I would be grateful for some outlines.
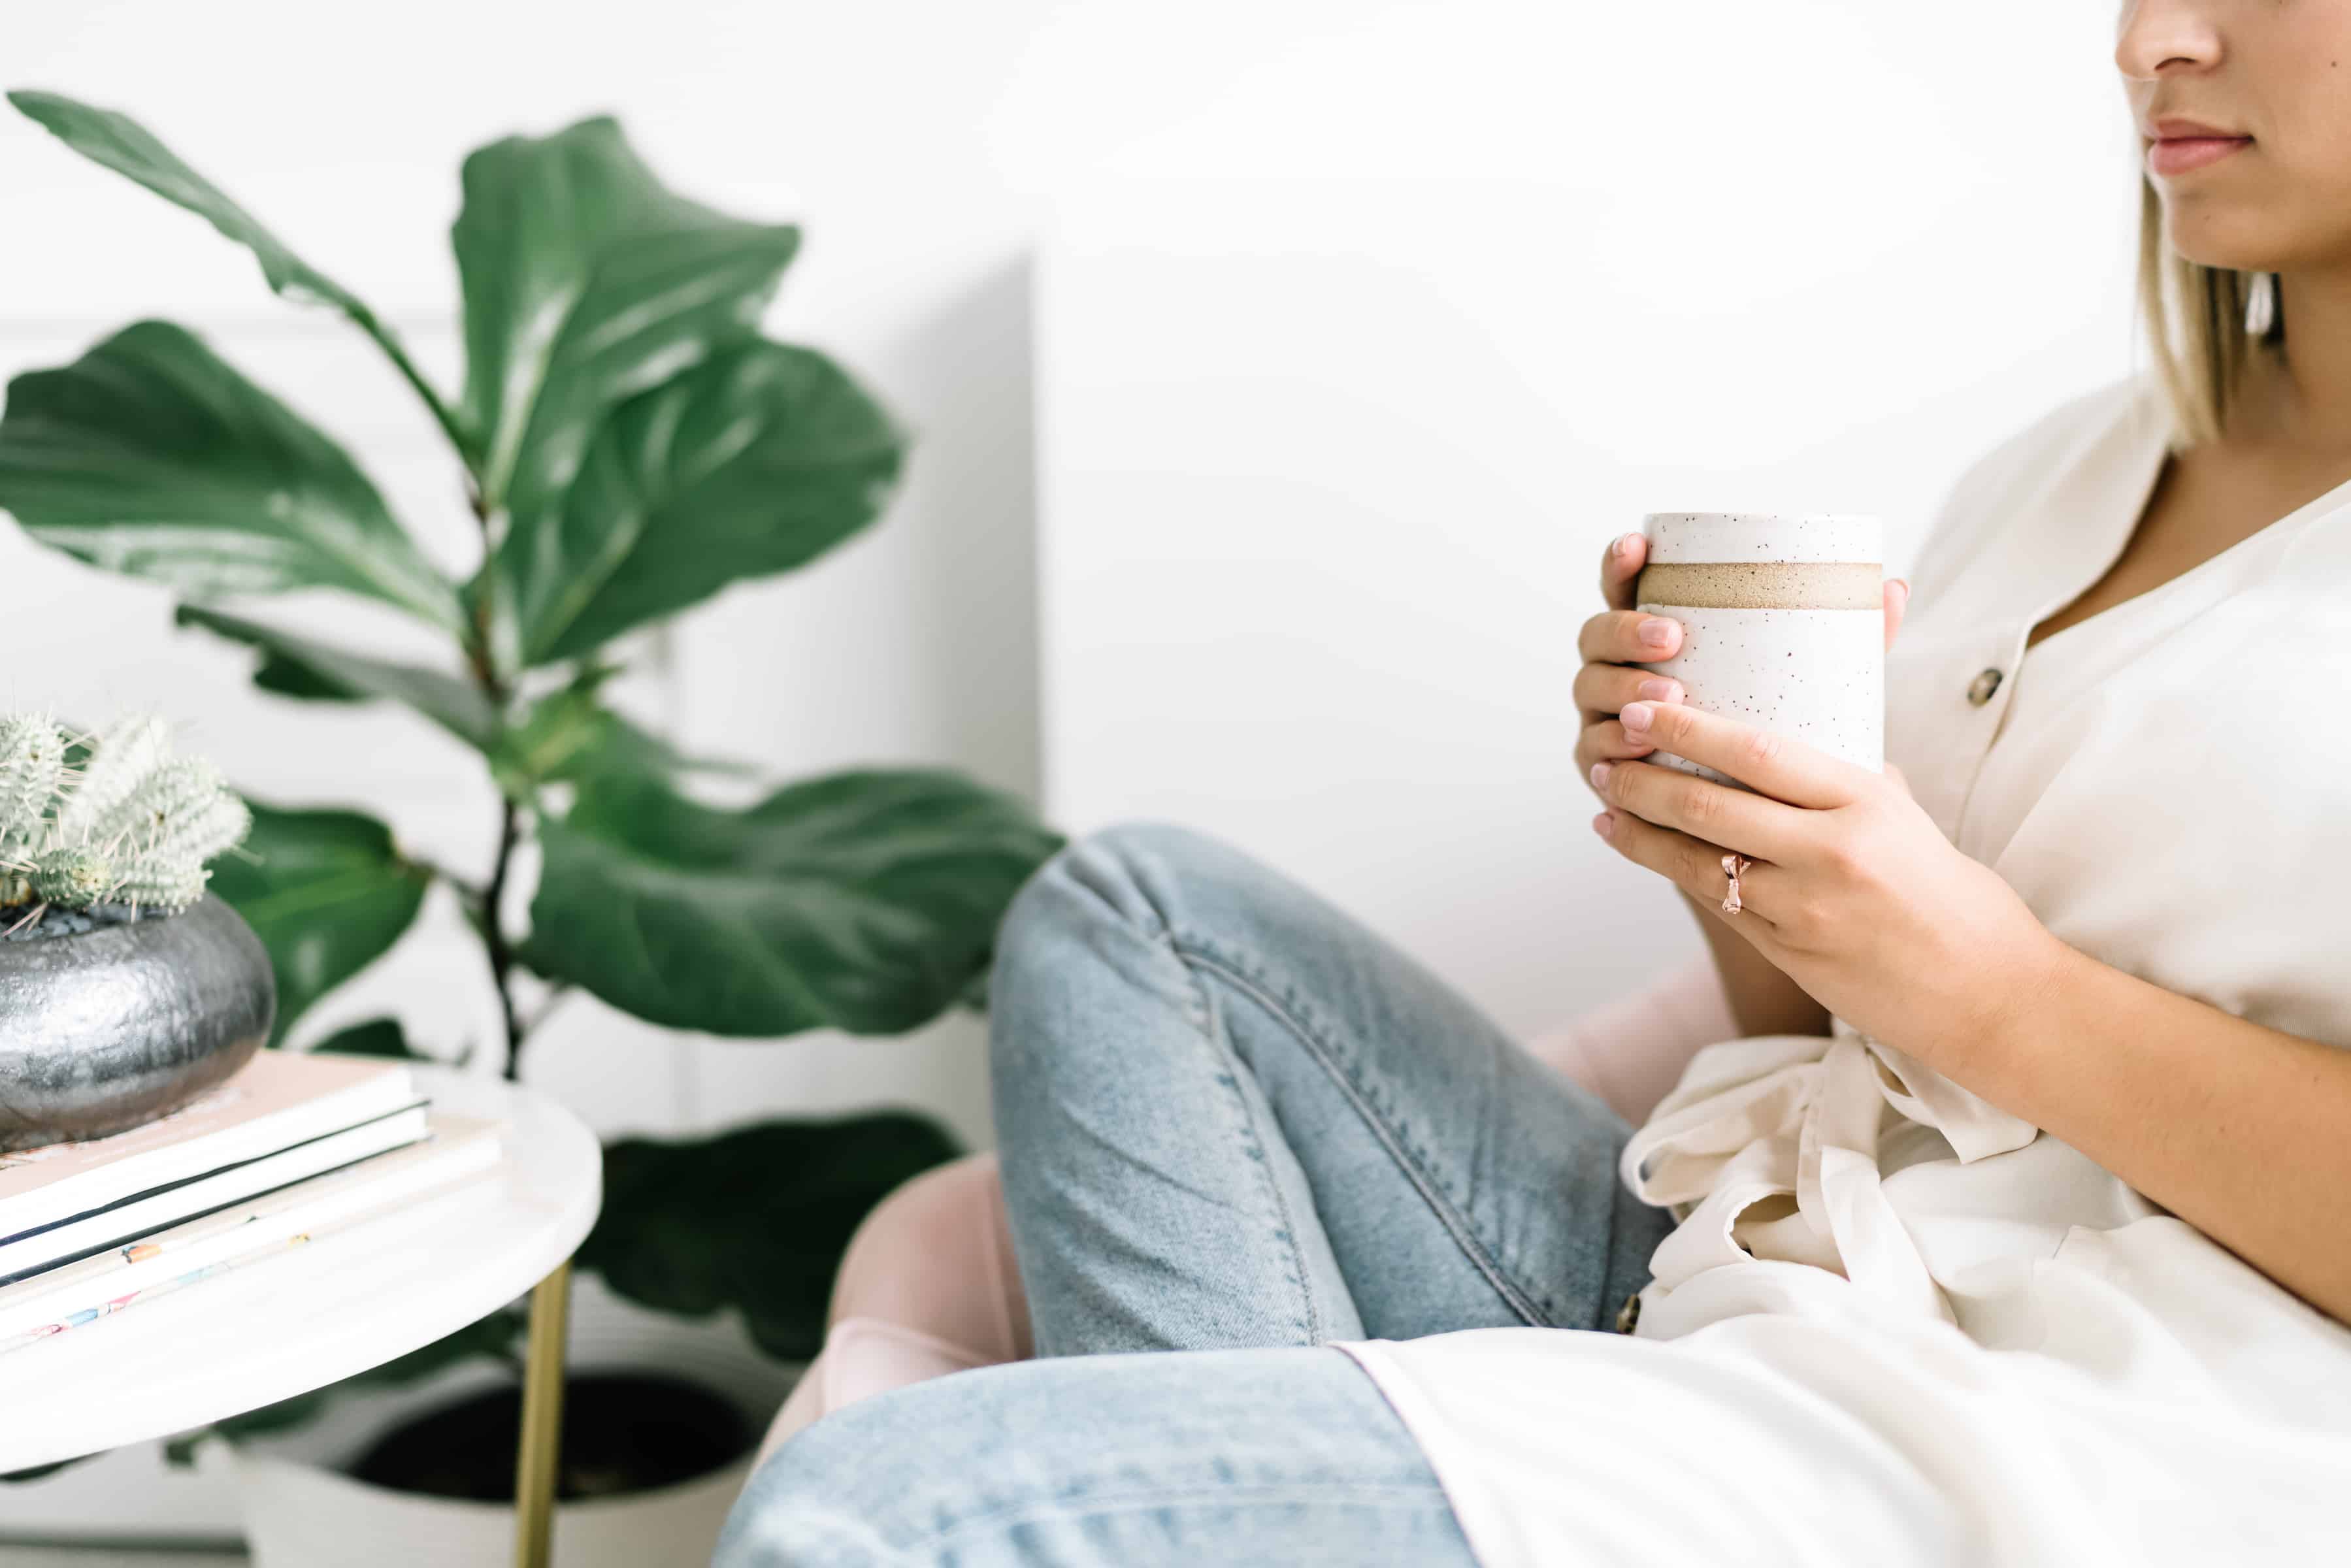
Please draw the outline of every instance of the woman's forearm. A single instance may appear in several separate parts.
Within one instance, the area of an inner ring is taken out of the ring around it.
[[[2057,1137],[2330,1315],[2351,1322],[2351,1051],[2257,1025],[2102,964],[2052,937],[2047,968],[2020,986],[2004,1026],[1968,1051],[1968,1060],[1934,1064],[1980,1095]]]
[[[1798,1034],[1822,1035],[1828,1033],[1829,1012],[1755,947],[1729,927],[1726,918],[1684,892],[1681,896],[1699,924],[1729,999],[1731,1014],[1742,1035]]]

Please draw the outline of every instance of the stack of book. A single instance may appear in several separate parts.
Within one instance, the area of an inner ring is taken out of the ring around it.
[[[122,1134],[0,1155],[0,1352],[19,1347],[425,1198],[488,1169],[499,1157],[498,1124],[431,1111],[405,1063],[353,1056],[298,1054],[265,1049],[229,1080],[180,1111]]]

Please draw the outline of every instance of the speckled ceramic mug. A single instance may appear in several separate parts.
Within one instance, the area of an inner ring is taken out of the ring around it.
[[[1645,667],[1681,682],[1688,706],[1755,723],[1876,771],[1883,768],[1884,652],[1881,524],[1874,516],[1761,513],[1652,513],[1644,518],[1648,559],[1635,591],[1638,610],[1674,618],[1685,628],[1679,653]],[[1744,788],[1717,771],[1659,749],[1646,759]]]

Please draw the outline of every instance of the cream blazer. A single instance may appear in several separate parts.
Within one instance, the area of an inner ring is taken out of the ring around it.
[[[2351,1563],[2351,1334],[2066,1145],[1837,1019],[1831,1036],[1735,1039],[1702,1050],[1624,1152],[1622,1178],[1683,1221],[1657,1249],[1633,1335],[1509,1328],[1351,1345],[1426,1450],[1485,1568],[1625,1563]],[[2351,485],[2341,486],[2170,582],[2025,647],[2030,629],[2094,583],[2125,548],[2161,467],[2167,420],[2150,372],[2070,399],[1983,455],[1951,489],[1912,574],[1915,606],[1888,664],[1887,753],[1946,835],[2005,877],[2055,935],[2106,964],[2272,1027],[2351,1048]]]

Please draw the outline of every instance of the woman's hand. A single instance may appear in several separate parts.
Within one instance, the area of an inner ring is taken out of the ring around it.
[[[1608,610],[1584,622],[1578,641],[1585,661],[1573,685],[1583,724],[1575,750],[1578,771],[1590,780],[1595,765],[1646,758],[1656,747],[1626,735],[1618,716],[1626,704],[1643,700],[1680,704],[1686,695],[1678,682],[1631,665],[1670,658],[1681,649],[1682,626],[1670,617],[1640,614],[1634,610],[1635,581],[1646,562],[1646,537],[1637,531],[1619,537],[1604,554],[1600,587]],[[1690,897],[1736,1025],[1746,1034],[1815,1034],[1826,1031],[1829,1014],[1815,998],[1760,951],[1732,933],[1733,921],[1719,913],[1719,892],[1711,898]],[[1907,603],[1907,584],[1891,579],[1885,587],[1886,641],[1890,647]]]
[[[1647,756],[1655,747],[1631,743],[1616,716],[1626,704],[1641,699],[1681,703],[1685,694],[1679,683],[1635,666],[1673,657],[1681,648],[1682,625],[1669,617],[1642,614],[1633,610],[1635,583],[1646,561],[1646,536],[1636,531],[1621,536],[1604,552],[1600,587],[1608,610],[1585,621],[1579,635],[1579,652],[1584,661],[1572,684],[1582,727],[1575,750],[1577,771],[1588,779],[1594,764]]]
[[[1600,584],[1607,610],[1586,620],[1579,633],[1579,652],[1584,661],[1573,680],[1573,694],[1583,725],[1575,750],[1577,770],[1588,779],[1594,764],[1648,756],[1656,747],[1626,735],[1617,716],[1627,703],[1644,700],[1680,703],[1686,695],[1679,683],[1637,666],[1673,658],[1681,649],[1682,624],[1670,617],[1641,613],[1634,609],[1635,582],[1646,563],[1646,536],[1637,531],[1619,536],[1604,553]],[[1890,651],[1907,608],[1909,586],[1900,579],[1887,579],[1884,588],[1885,644]]]
[[[1743,912],[1721,920],[1832,1012],[1864,1032],[1949,1072],[1969,1040],[1991,1037],[2010,1010],[2032,1004],[2072,952],[2046,930],[2004,880],[1953,846],[1913,799],[1897,771],[1874,772],[1751,725],[1672,704],[1640,700],[1621,708],[1618,721],[1629,743],[1666,750],[1747,783],[1753,794],[1643,760],[1602,761],[1591,779],[1608,807],[1593,826],[1625,857],[1665,876],[1691,896],[1719,906],[1728,889],[1723,855],[1735,851],[1756,862],[1740,875]]]

